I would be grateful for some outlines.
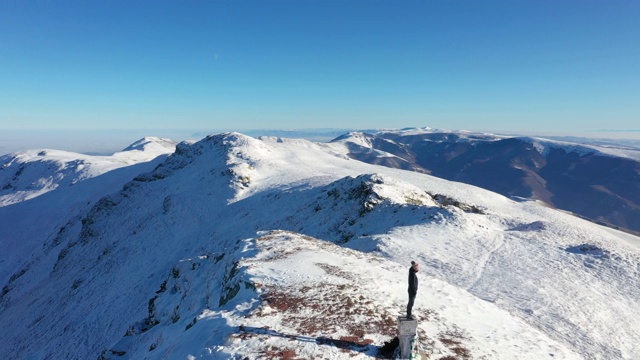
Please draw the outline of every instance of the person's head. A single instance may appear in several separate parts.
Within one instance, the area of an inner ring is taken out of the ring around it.
[[[419,264],[416,262],[415,261],[411,261],[412,268],[417,272],[419,269]]]

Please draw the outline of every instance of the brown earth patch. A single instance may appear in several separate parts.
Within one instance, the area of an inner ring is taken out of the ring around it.
[[[461,330],[457,328],[453,328],[445,332],[440,333],[438,337],[441,343],[445,345],[449,349],[457,355],[455,356],[449,356],[441,358],[441,360],[467,360],[471,359],[471,354],[469,350],[463,346],[463,341],[467,339],[465,335]]]

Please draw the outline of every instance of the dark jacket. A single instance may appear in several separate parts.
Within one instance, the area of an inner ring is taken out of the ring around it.
[[[409,270],[408,283],[409,284],[408,291],[409,293],[414,295],[417,293],[418,287],[418,279],[416,275],[416,271],[415,271],[412,266]]]

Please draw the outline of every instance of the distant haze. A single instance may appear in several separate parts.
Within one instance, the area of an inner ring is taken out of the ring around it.
[[[317,142],[326,142],[354,129],[326,129],[247,129],[243,130],[223,129],[213,129],[209,130],[199,129],[67,129],[44,129],[32,130],[0,129],[0,155],[18,151],[23,151],[33,149],[52,149],[97,155],[110,155],[123,149],[138,139],[148,136],[167,138],[175,141],[194,140],[199,140],[211,134],[234,131],[255,137],[260,136],[274,136],[292,138],[302,138]]]
[[[98,155],[105,155],[120,151],[137,140],[147,136],[155,136],[180,141],[190,139],[198,139],[204,136],[192,137],[198,130],[150,130],[140,129],[136,130],[84,129],[73,130],[69,129],[16,130],[0,130],[0,155],[18,151],[23,151],[31,149],[52,149]]]
[[[341,128],[329,128],[313,129],[306,129],[198,129],[0,129],[0,155],[33,149],[52,149],[98,155],[108,155],[120,151],[137,140],[147,136],[153,136],[170,139],[175,141],[194,140],[199,140],[210,134],[232,131],[239,132],[251,136],[275,136],[291,138],[302,138],[317,142],[324,142],[329,141],[349,131],[374,131],[370,130]],[[607,130],[588,132],[562,133],[553,132],[543,133],[523,132],[518,134],[489,130],[485,132],[498,134],[555,137],[572,137],[571,141],[577,141],[577,138],[605,140],[629,146],[640,147],[640,131],[613,131]]]

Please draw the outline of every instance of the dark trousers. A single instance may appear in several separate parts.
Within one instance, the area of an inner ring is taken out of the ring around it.
[[[416,295],[416,293],[409,293],[409,300],[407,306],[407,318],[410,318],[412,314],[412,307],[413,307]]]

